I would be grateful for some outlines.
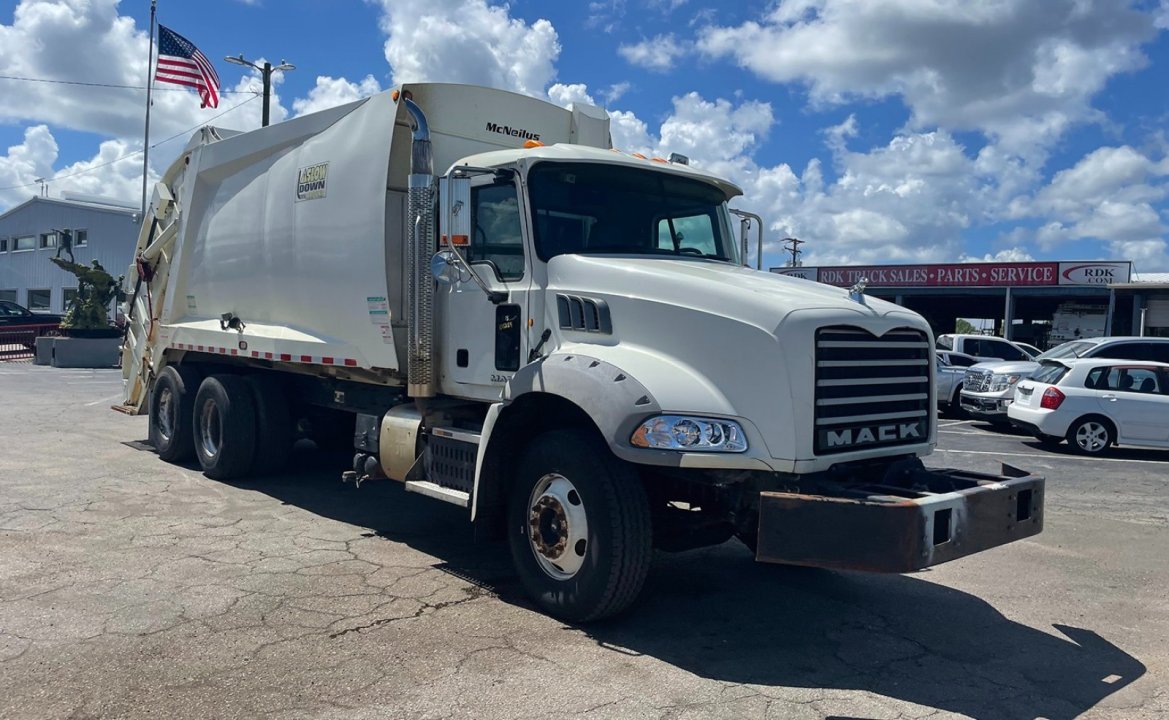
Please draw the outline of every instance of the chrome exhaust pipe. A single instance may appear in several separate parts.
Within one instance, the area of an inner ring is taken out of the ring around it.
[[[409,266],[408,290],[410,319],[408,338],[407,378],[409,395],[413,397],[431,397],[435,395],[433,357],[434,283],[430,275],[430,259],[433,252],[435,182],[432,149],[428,124],[422,109],[408,97],[402,101],[411,119],[412,137],[410,173],[408,180],[408,214],[410,225],[408,244]]]

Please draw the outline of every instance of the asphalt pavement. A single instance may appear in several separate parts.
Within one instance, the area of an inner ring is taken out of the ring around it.
[[[408,494],[389,481],[355,487],[338,482],[344,460],[300,447],[288,475],[238,485],[210,481],[194,468],[164,464],[144,444],[147,420],[111,412],[121,390],[118,371],[64,370],[0,362],[0,717],[7,718],[807,718],[1169,718],[1169,451],[1123,450],[1095,460],[1043,449],[1027,438],[966,421],[942,420],[932,465],[995,471],[1003,461],[1047,476],[1046,531],[1037,537],[911,575],[889,576],[760,565],[737,543],[675,555],[659,554],[641,601],[622,618],[581,628],[566,626],[535,611],[523,596],[503,545],[476,544],[460,509]]]

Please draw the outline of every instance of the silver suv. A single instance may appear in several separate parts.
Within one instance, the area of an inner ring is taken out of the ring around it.
[[[970,417],[995,423],[1008,424],[1007,409],[1012,400],[1014,387],[1018,381],[1031,376],[1040,366],[1041,362],[1048,359],[1099,358],[1169,362],[1169,338],[1123,336],[1089,338],[1066,342],[1038,356],[1035,361],[983,362],[973,366],[966,371],[960,395],[960,406]]]

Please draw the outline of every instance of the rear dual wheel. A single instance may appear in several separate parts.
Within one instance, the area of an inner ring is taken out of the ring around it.
[[[203,380],[195,397],[193,434],[196,456],[206,476],[218,480],[231,480],[245,475],[250,469],[256,453],[256,407],[251,387],[245,378],[232,375],[213,375]]]

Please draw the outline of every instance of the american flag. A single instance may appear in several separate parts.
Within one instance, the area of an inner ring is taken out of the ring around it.
[[[219,99],[219,79],[211,62],[187,39],[166,27],[159,25],[159,53],[155,78],[158,82],[166,82],[195,88],[199,93],[201,100],[201,107],[217,107]]]

